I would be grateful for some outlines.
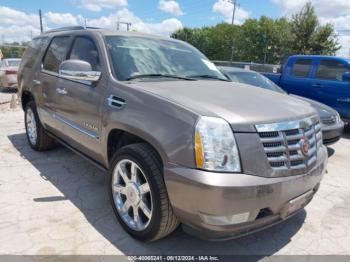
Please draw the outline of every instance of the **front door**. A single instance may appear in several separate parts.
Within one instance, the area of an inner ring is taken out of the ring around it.
[[[350,71],[350,66],[340,61],[328,59],[321,59],[319,63],[313,79],[313,83],[315,100],[319,101],[333,108],[338,111],[341,116],[348,119],[350,118],[350,82],[343,81],[342,77],[344,73]]]
[[[101,130],[101,102],[102,104],[106,85],[105,87],[102,80],[97,83],[92,83],[84,81],[74,81],[59,77],[57,88],[56,115],[56,120],[64,124],[67,131],[65,134],[65,138],[69,144],[83,153],[98,160],[101,156],[100,136]],[[73,41],[71,51],[67,58],[69,59],[82,60],[90,63],[93,71],[101,71],[101,67],[99,51],[95,42],[92,38],[85,36],[77,36]]]

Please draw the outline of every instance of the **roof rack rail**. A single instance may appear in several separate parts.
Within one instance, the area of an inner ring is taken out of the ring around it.
[[[70,26],[66,27],[63,27],[55,29],[53,29],[43,32],[46,33],[60,32],[67,31],[79,30],[92,29],[100,29],[102,28],[92,27],[76,26]]]

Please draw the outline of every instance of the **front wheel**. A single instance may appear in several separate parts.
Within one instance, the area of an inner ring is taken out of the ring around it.
[[[125,230],[134,237],[143,241],[154,241],[166,236],[176,229],[179,223],[177,218],[174,214],[168,198],[162,174],[162,165],[158,157],[152,148],[145,144],[140,143],[127,146],[120,149],[115,155],[111,164],[111,202],[117,218]]]

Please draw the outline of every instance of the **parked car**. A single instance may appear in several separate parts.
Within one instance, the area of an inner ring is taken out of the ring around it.
[[[321,126],[323,138],[323,143],[326,145],[330,145],[338,141],[341,137],[343,133],[344,127],[344,123],[339,116],[338,112],[328,106],[316,101],[299,96],[291,95],[311,104],[319,114],[321,121]],[[288,93],[282,89],[270,80],[261,74],[257,72],[242,69],[233,67],[220,67],[220,70],[228,77],[233,81],[250,85],[284,94]]]
[[[280,86],[289,93],[315,100],[327,105],[338,111],[342,119],[346,122],[350,122],[350,60],[341,57],[325,56],[306,56],[297,55],[289,57],[289,58],[284,66],[281,74],[264,73],[264,75]]]
[[[26,132],[29,144],[34,150],[41,151],[52,148],[58,141],[108,172],[111,178],[109,187],[111,202],[117,218],[125,230],[136,238],[146,241],[153,241],[168,235],[181,223],[186,231],[204,238],[221,239],[236,237],[268,227],[292,216],[310,202],[318,188],[327,166],[327,151],[322,142],[320,118],[312,107],[298,99],[265,90],[252,90],[238,83],[233,91],[231,82],[198,50],[186,43],[173,39],[136,33],[77,27],[49,31],[34,39],[31,45],[25,52],[19,73],[19,94],[24,111]]]
[[[18,59],[13,58],[9,59],[5,59],[0,62],[0,89],[17,89],[17,75],[19,64],[20,66],[21,59]]]

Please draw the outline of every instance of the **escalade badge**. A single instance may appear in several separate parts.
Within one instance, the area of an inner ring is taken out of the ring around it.
[[[310,146],[309,141],[306,135],[304,133],[303,139],[302,137],[300,142],[301,150],[302,154],[306,157],[308,156],[308,154]]]

